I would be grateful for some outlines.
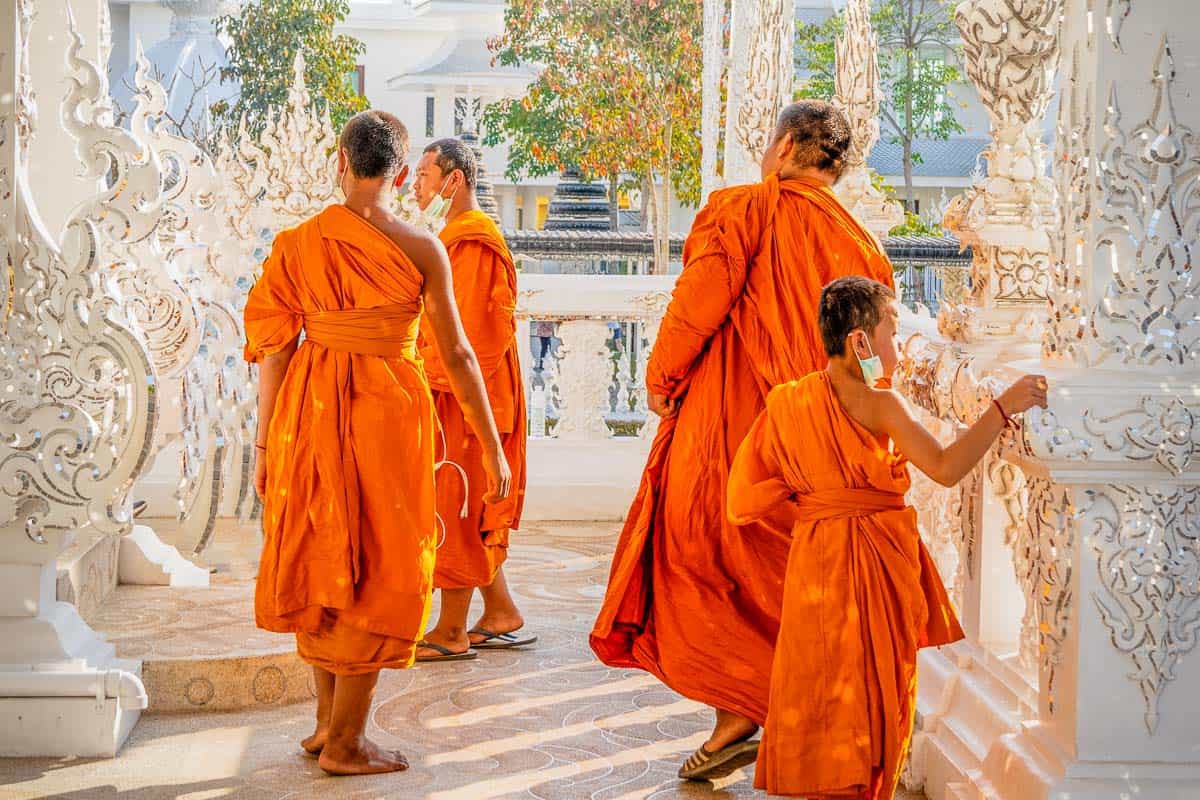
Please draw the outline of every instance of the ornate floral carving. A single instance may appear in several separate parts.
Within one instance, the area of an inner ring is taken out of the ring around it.
[[[63,125],[88,139],[92,166],[103,162],[111,186],[69,219],[62,251],[40,223],[20,161],[11,202],[14,206],[12,225],[6,227],[6,247],[14,265],[12,307],[0,337],[7,382],[0,406],[0,523],[22,526],[32,540],[43,540],[42,531],[63,531],[92,525],[105,532],[124,532],[132,519],[126,493],[145,464],[156,417],[153,382],[147,355],[121,320],[113,302],[102,291],[99,279],[108,246],[126,243],[137,232],[152,233],[155,227],[139,217],[138,204],[121,195],[142,188],[134,175],[145,154],[134,142],[101,124],[103,80],[96,66],[81,58],[82,39],[72,29],[69,62],[75,73],[63,109]],[[123,224],[114,230],[104,212]]]
[[[1081,51],[1077,43],[1070,62],[1070,70],[1061,93],[1056,142],[1056,180],[1059,200],[1057,234],[1053,238],[1056,256],[1047,292],[1048,317],[1043,339],[1043,357],[1050,359],[1076,358],[1083,341],[1085,303],[1082,280],[1086,262],[1083,245],[1071,232],[1079,232],[1091,217],[1092,198],[1090,177],[1094,162],[1092,155],[1092,118],[1088,104],[1089,88],[1080,76]]]
[[[1025,600],[1020,627],[1018,659],[1022,668],[1035,672],[1038,662],[1038,646],[1035,597],[1038,568],[1038,550],[1027,514],[1029,507],[1029,492],[1024,472],[1014,464],[993,455],[988,460],[987,470],[992,492],[1004,509],[1007,517],[1004,527],[1004,543],[1011,551],[1014,573]]]
[[[954,216],[960,219],[965,241],[990,226],[1009,226],[1030,231],[1031,237],[1039,229],[1047,229],[1052,219],[1054,197],[1052,181],[1045,177],[1045,148],[1041,141],[1041,121],[1052,95],[1053,78],[1059,55],[1058,22],[1063,0],[968,0],[958,5],[955,18],[963,37],[966,69],[991,118],[993,141],[986,154],[989,165],[988,175],[956,201]]]
[[[1117,650],[1129,657],[1135,669],[1128,676],[1137,684],[1145,702],[1145,728],[1152,735],[1159,724],[1159,703],[1181,660],[1195,648],[1200,627],[1200,489],[1162,486],[1111,486],[1086,492],[1089,503],[1083,522],[1085,536],[1097,558],[1098,576],[1104,591],[1093,593],[1093,600]]]
[[[248,239],[260,236],[266,230],[266,243],[279,231],[298,224],[317,213],[334,201],[337,178],[336,140],[327,110],[317,111],[304,80],[305,64],[303,53],[298,51],[293,66],[293,79],[284,108],[269,110],[268,122],[258,142],[241,125],[236,143],[224,142],[218,164],[239,192],[230,207],[235,228]]]
[[[1184,366],[1194,364],[1200,336],[1200,319],[1197,315],[1192,253],[1200,227],[1200,206],[1194,200],[1196,174],[1200,167],[1200,137],[1177,119],[1172,92],[1175,70],[1170,47],[1164,36],[1153,70],[1154,101],[1149,117],[1129,130],[1125,127],[1117,85],[1111,85],[1104,127],[1107,136],[1097,164],[1096,189],[1106,200],[1099,209],[1095,259],[1111,271],[1098,304],[1088,316],[1095,347],[1090,348],[1091,363],[1098,364],[1114,359],[1125,364]]]
[[[1194,414],[1178,396],[1144,396],[1136,407],[1108,415],[1099,414],[1090,409],[1083,413],[1083,424],[1088,433],[1100,438],[1110,452],[1122,454],[1133,460],[1154,460],[1174,475],[1181,475],[1189,466],[1200,445],[1200,434]]]
[[[1078,514],[1072,503],[1069,490],[1043,478],[1029,476],[1027,482],[1029,497],[1029,523],[1033,529],[1030,540],[1036,547],[1036,574],[1034,598],[1036,602],[1040,666],[1043,691],[1051,716],[1057,712],[1059,704],[1057,675],[1062,662],[1062,649],[1071,627],[1070,615],[1075,596],[1072,586],[1074,549],[1077,541]]]
[[[562,410],[555,432],[557,438],[574,440],[607,438],[609,431],[604,417],[609,407],[609,380],[597,380],[597,375],[611,375],[610,354],[607,345],[610,335],[606,322],[591,320],[567,320],[559,325],[560,359],[557,383],[562,404]]]

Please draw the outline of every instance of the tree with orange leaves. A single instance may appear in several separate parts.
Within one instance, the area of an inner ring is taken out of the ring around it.
[[[510,142],[509,176],[546,175],[573,165],[589,176],[630,176],[648,192],[655,236],[654,272],[664,274],[669,264],[669,212],[672,196],[692,205],[699,201],[699,134],[701,97],[702,31],[701,0],[510,0],[505,15],[505,34],[490,44],[499,64],[533,64],[542,70],[521,100],[504,100],[488,109],[484,117],[488,143]]]

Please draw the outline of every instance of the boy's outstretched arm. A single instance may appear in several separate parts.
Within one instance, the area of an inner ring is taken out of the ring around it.
[[[886,404],[880,416],[885,430],[897,447],[918,469],[943,486],[954,486],[968,474],[984,456],[1006,426],[1005,415],[1010,417],[1035,406],[1046,407],[1047,380],[1041,375],[1026,375],[996,399],[1004,413],[994,402],[972,426],[949,446],[944,447],[914,417],[900,396],[890,392],[880,393],[879,401]]]

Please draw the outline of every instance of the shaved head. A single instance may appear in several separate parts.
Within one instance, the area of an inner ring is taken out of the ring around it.
[[[433,154],[437,165],[443,176],[447,176],[455,170],[461,170],[465,178],[467,188],[472,191],[476,188],[478,167],[476,158],[471,148],[461,140],[454,138],[448,138],[434,141],[425,148],[424,153]]]
[[[393,178],[404,168],[409,148],[409,135],[405,125],[396,117],[383,111],[369,110],[353,116],[343,128],[338,146],[346,151],[350,170],[355,177],[363,179]]]
[[[845,160],[852,143],[850,123],[845,113],[830,103],[819,100],[803,100],[789,106],[781,113],[773,139],[777,142],[785,136],[790,136],[793,146],[792,159],[795,165],[804,168],[810,167],[839,176],[845,167]]]

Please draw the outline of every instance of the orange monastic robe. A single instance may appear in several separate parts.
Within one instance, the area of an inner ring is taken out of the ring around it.
[[[772,387],[801,377],[826,364],[817,324],[818,299],[823,285],[840,276],[861,275],[892,285],[891,266],[874,237],[857,223],[825,185],[804,178],[781,181],[774,175],[761,183],[716,192],[696,220],[684,249],[685,262],[648,365],[648,391],[682,399],[678,414],[662,422],[614,557],[606,598],[590,639],[594,651],[607,665],[647,669],[684,696],[762,722],[766,719],[770,668],[779,624],[788,539],[786,525],[765,523],[741,529],[725,520],[726,481],[733,456]]]
[[[284,348],[303,331],[306,337],[290,364],[270,424],[267,442],[268,475],[263,524],[264,542],[255,599],[256,623],[266,630],[297,633],[298,652],[305,661],[343,676],[411,665],[430,610],[436,541],[434,463],[436,428],[432,398],[416,348],[424,276],[391,239],[346,207],[335,204],[296,228],[279,234],[246,306],[247,359],[257,361]]]
[[[915,511],[903,500],[910,484],[907,461],[845,413],[825,371],[776,388],[739,450],[729,477],[728,514],[735,524],[749,524],[766,517],[793,519],[792,540],[783,593],[783,614],[771,678],[769,708],[754,784],[772,794],[820,799],[891,800],[913,729],[917,648],[947,644],[963,636],[936,569],[918,534]]]
[[[499,229],[482,210],[465,212],[447,224],[439,236],[450,254],[454,294],[465,331],[479,361],[489,399],[513,478],[512,492],[502,503],[485,505],[482,498],[487,488],[482,446],[468,426],[459,403],[453,394],[428,323],[422,325],[420,350],[432,388],[437,415],[444,433],[445,455],[437,476],[437,509],[444,528],[440,537],[435,574],[436,588],[466,588],[490,585],[506,557],[510,531],[518,528],[525,494],[526,420],[523,384],[516,338],[515,310],[517,289],[515,265]]]

